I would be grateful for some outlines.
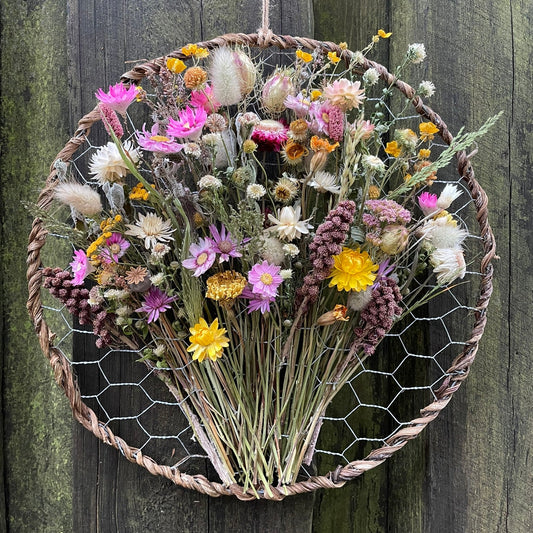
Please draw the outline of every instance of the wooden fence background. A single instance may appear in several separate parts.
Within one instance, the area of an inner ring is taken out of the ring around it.
[[[489,326],[470,376],[441,416],[421,436],[386,463],[342,489],[273,502],[242,503],[228,498],[213,499],[175,487],[127,461],[72,422],[66,401],[54,383],[25,313],[25,247],[31,219],[21,203],[34,199],[54,157],[74,129],[75,121],[94,106],[94,89],[115,82],[128,67],[124,61],[160,56],[182,45],[232,31],[253,32],[260,26],[260,1],[246,0],[112,0],[4,0],[0,3],[1,69],[0,233],[1,237],[0,320],[0,417],[0,532],[200,532],[296,532],[525,533],[533,530],[533,419],[531,415],[532,277],[533,236],[531,230],[533,134],[531,104],[533,7],[529,0],[271,0],[271,27],[275,33],[309,36],[324,40],[347,41],[352,50],[364,45],[379,27],[395,34],[377,59],[396,64],[410,42],[424,42],[429,55],[422,78],[434,81],[438,91],[431,104],[455,133],[463,125],[472,130],[501,109],[505,114],[496,127],[479,142],[479,154],[474,160],[476,175],[490,197],[491,221],[496,234],[499,256]]]

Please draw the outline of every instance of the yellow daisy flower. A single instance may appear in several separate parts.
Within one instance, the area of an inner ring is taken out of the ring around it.
[[[332,287],[337,286],[338,291],[362,291],[373,284],[376,278],[376,273],[379,267],[378,265],[373,263],[369,255],[366,251],[355,250],[345,247],[340,254],[333,256],[334,261],[334,265],[329,286]]]
[[[198,323],[193,327],[189,329],[192,335],[188,338],[191,344],[187,349],[188,352],[193,352],[193,360],[197,360],[201,363],[208,356],[213,362],[218,358],[222,357],[222,353],[224,348],[229,346],[229,340],[225,335],[226,329],[218,327],[218,317],[209,326],[204,318],[200,318]]]

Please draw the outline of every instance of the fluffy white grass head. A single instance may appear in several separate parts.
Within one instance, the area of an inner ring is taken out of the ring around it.
[[[76,183],[63,182],[56,186],[54,195],[56,199],[62,203],[67,205],[79,213],[85,216],[92,216],[101,212],[103,208],[100,196],[97,192],[89,186]]]
[[[211,62],[209,72],[215,98],[220,104],[224,106],[237,104],[241,99],[241,78],[238,66],[235,61],[234,54],[232,50],[226,47],[221,47],[211,53]]]

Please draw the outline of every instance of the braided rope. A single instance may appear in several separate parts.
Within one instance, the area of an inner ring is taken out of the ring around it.
[[[434,420],[446,406],[467,376],[474,360],[485,328],[487,317],[486,313],[492,290],[493,269],[491,262],[496,255],[494,238],[488,219],[488,198],[475,178],[469,155],[464,152],[457,153],[458,171],[473,198],[483,246],[483,256],[480,267],[481,279],[473,329],[462,351],[454,360],[441,387],[435,393],[435,401],[421,410],[420,416],[399,429],[385,441],[385,445],[374,450],[364,458],[339,467],[323,476],[314,476],[294,484],[280,487],[272,487],[260,494],[261,498],[279,501],[287,496],[309,492],[322,488],[337,488],[382,463],[403,447],[408,441],[417,437],[430,422]],[[53,369],[56,382],[64,391],[70,403],[74,418],[101,440],[119,450],[128,460],[144,467],[152,474],[163,476],[177,485],[211,496],[233,495],[242,500],[255,500],[258,496],[236,484],[228,486],[208,480],[204,475],[187,475],[175,467],[161,465],[137,448],[130,446],[101,422],[96,415],[83,401],[70,364],[63,354],[53,346],[55,336],[49,329],[43,318],[43,309],[40,293],[42,278],[40,252],[46,241],[46,231],[41,220],[36,218],[29,235],[27,276],[29,293],[27,308],[34,325],[43,352]],[[274,35],[270,32],[261,31],[255,34],[227,34],[208,41],[197,43],[201,47],[212,49],[225,45],[236,44],[263,48],[274,46],[283,49],[306,48],[334,51],[348,63],[350,59],[349,52],[341,49],[335,44],[307,38]],[[355,71],[361,74],[371,67],[375,68],[386,83],[395,86],[411,101],[418,114],[434,123],[439,128],[441,138],[449,146],[454,140],[442,118],[425,104],[410,85],[394,77],[383,65],[365,59]],[[77,130],[54,160],[69,162],[76,151],[86,140],[92,125],[100,119],[100,114],[96,108],[78,122]],[[179,50],[135,67],[122,75],[121,82],[136,84],[149,74],[157,74],[168,57],[186,59]],[[53,164],[38,201],[39,207],[46,209],[50,206],[57,179],[57,172]]]

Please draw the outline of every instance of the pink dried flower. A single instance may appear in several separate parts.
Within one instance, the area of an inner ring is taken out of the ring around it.
[[[99,256],[105,263],[118,262],[119,258],[123,256],[126,252],[126,250],[130,247],[130,243],[118,232],[114,232],[110,237],[106,239],[104,246],[100,248],[101,251]]]
[[[145,297],[144,305],[134,311],[139,312],[144,312],[148,313],[147,324],[156,321],[162,313],[169,309],[172,302],[176,300],[176,297],[171,297],[157,287],[152,286]]]
[[[284,279],[279,274],[280,266],[269,264],[266,260],[261,263],[258,263],[253,266],[248,275],[248,280],[252,287],[252,292],[259,295],[275,298],[277,294],[277,289]]]
[[[159,124],[154,124],[149,132],[145,129],[146,124],[143,124],[142,132],[136,131],[138,145],[145,150],[161,153],[177,153],[183,148],[182,144],[177,143],[173,137],[167,137],[159,134]]]
[[[112,131],[117,138],[121,138],[124,132],[121,124],[115,111],[105,103],[101,102],[98,106],[105,128],[110,136]]]
[[[248,299],[248,313],[258,310],[263,314],[270,311],[270,304],[275,301],[275,297],[270,296],[263,294],[254,293],[250,287],[246,287],[243,291],[240,296],[240,298]]]
[[[137,89],[135,85],[131,85],[127,88],[121,81],[113,86],[109,86],[109,90],[106,94],[101,87],[95,94],[96,98],[108,106],[113,110],[125,116],[126,111],[129,106],[137,97]]]
[[[418,202],[421,209],[425,216],[428,216],[438,211],[437,203],[438,199],[437,195],[428,192],[424,192],[418,196]]]
[[[216,99],[212,88],[210,85],[206,85],[203,90],[199,91],[192,91],[191,93],[190,102],[191,106],[198,108],[202,108],[209,114],[217,112],[221,105]]]
[[[382,225],[391,224],[407,224],[411,219],[411,213],[393,200],[380,199],[378,200],[367,200],[365,203],[365,208],[370,211],[373,215],[365,217],[363,214],[363,223],[371,228],[376,228]]]
[[[219,233],[218,229],[214,225],[210,225],[209,228],[212,236],[211,245],[213,251],[220,254],[219,263],[229,260],[230,257],[242,257],[242,254],[237,251],[237,242],[234,241],[230,233],[226,229],[223,224]]]
[[[194,243],[190,245],[189,252],[192,256],[182,262],[182,265],[189,270],[194,270],[193,276],[197,277],[206,272],[214,263],[216,258],[216,254],[212,247],[212,241],[210,240],[201,238],[198,244]]]
[[[310,110],[312,105],[310,101],[304,97],[302,93],[299,93],[297,96],[289,95],[285,98],[284,102],[285,108],[293,110],[297,117],[302,118],[306,116]]]
[[[364,99],[364,90],[360,88],[360,81],[351,82],[347,79],[343,78],[333,82],[332,84],[326,86],[323,92],[323,96],[332,104],[338,107],[344,111],[348,111],[354,108],[358,108]]]
[[[74,252],[73,261],[69,264],[72,268],[73,278],[72,284],[76,286],[82,285],[84,280],[93,270],[93,269],[84,250],[81,249]]]
[[[288,140],[288,129],[281,122],[273,120],[263,120],[255,125],[251,135],[251,139],[256,142],[260,151],[269,151],[280,152],[282,145]]]
[[[294,93],[294,87],[290,77],[283,72],[277,72],[268,78],[265,82],[262,93],[262,103],[266,110],[274,114],[280,113],[285,110],[285,106],[284,102],[286,98]]]
[[[167,129],[167,134],[174,137],[183,138],[188,138],[192,140],[197,140],[200,136],[207,117],[207,113],[203,107],[194,108],[187,106],[186,108],[178,112],[178,120],[169,117],[169,123]]]
[[[344,113],[340,108],[327,102],[320,104],[314,103],[311,108],[311,116],[314,120],[311,126],[311,129],[316,132],[325,134],[335,141],[341,141],[344,136]]]

